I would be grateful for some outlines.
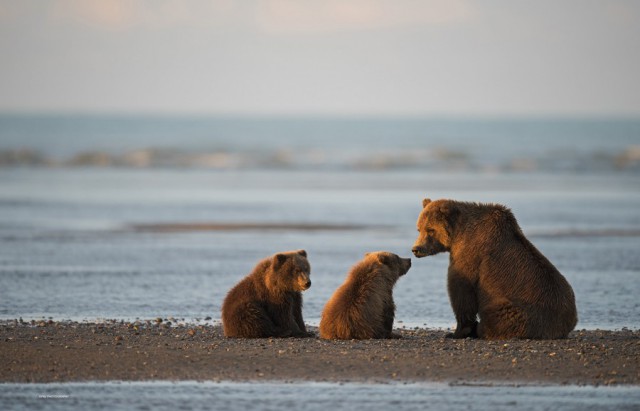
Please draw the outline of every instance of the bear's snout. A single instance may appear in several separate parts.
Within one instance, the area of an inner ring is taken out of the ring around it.
[[[303,291],[309,289],[311,286],[311,281],[308,276],[304,275],[300,275],[302,276],[298,277],[298,284],[301,290]]]
[[[414,246],[412,249],[413,254],[418,258],[426,257],[428,254],[426,248],[422,246]]]
[[[402,265],[402,269],[400,275],[400,276],[404,275],[408,272],[411,267],[411,259],[409,258],[401,258]]]

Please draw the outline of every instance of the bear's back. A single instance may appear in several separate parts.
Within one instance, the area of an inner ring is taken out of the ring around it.
[[[530,338],[563,338],[577,325],[577,313],[574,293],[568,281],[551,262],[535,246],[524,234],[511,213],[507,212],[504,220],[497,220],[501,223],[491,230],[495,236],[484,250],[487,254],[480,257],[483,261],[478,280],[478,286],[481,300],[487,301],[486,306],[479,311],[492,310],[496,303],[505,301],[527,314],[526,335]]]
[[[559,271],[524,235],[521,231],[517,230],[511,233],[511,238],[495,244],[500,250],[489,254],[486,259],[486,270],[482,270],[488,278],[480,278],[480,283],[493,287],[501,286],[505,288],[502,292],[517,294],[519,298],[528,303],[541,303],[545,305],[553,304],[562,297],[573,299],[573,292],[567,280]]]
[[[334,293],[325,306],[322,315],[319,329],[321,338],[330,339],[375,338],[380,334],[381,320],[384,306],[392,297],[391,293],[381,281],[376,281],[370,271],[376,268],[363,264],[358,264],[352,270],[345,281]]]
[[[262,282],[265,273],[257,269],[245,277],[233,287],[227,294],[223,302],[221,312],[223,327],[226,328],[237,322],[237,318],[243,314],[243,311],[246,311],[248,306],[262,303],[264,292]]]

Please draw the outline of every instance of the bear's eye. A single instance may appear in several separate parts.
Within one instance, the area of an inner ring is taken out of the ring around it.
[[[435,232],[435,230],[431,228],[427,228],[426,230],[427,234],[434,234]]]

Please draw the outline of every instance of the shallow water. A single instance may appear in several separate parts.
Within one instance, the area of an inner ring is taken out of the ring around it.
[[[252,119],[78,116],[0,116],[0,319],[52,317],[57,320],[144,319],[160,317],[217,322],[225,293],[261,259],[278,251],[305,248],[311,261],[313,286],[304,295],[305,322],[317,325],[323,305],[343,280],[350,267],[368,251],[387,250],[408,257],[416,234],[414,225],[424,197],[503,203],[512,209],[526,234],[569,280],[575,291],[579,314],[578,328],[639,328],[640,308],[640,120],[500,120]],[[109,383],[0,384],[0,407],[4,410],[200,409],[397,410],[425,409],[532,410],[639,410],[640,392],[637,387],[459,387],[440,384],[325,384],[153,382]],[[448,327],[454,323],[445,284],[448,255],[413,260],[413,268],[395,285],[396,326]],[[362,229],[328,231],[268,230],[180,232],[139,232],[133,225],[162,223],[295,224],[362,225]]]
[[[407,257],[415,237],[415,223],[423,197],[502,203],[513,209],[525,233],[569,280],[575,289],[580,319],[578,328],[637,328],[640,311],[640,187],[640,119],[322,119],[108,116],[49,116],[0,114],[0,319],[49,317],[80,320],[172,317],[189,319],[218,317],[225,292],[263,258],[278,251],[306,248],[312,265],[313,287],[305,293],[305,321],[317,325],[322,307],[353,264],[369,251],[388,250]],[[454,323],[445,286],[447,254],[417,260],[395,288],[398,325],[446,327]],[[330,231],[266,230],[179,232],[141,232],[131,229],[135,224],[200,223],[359,225],[362,229]]]
[[[345,277],[350,267],[368,251],[389,250],[408,258],[415,235],[415,222],[424,196],[503,203],[511,207],[526,234],[569,280],[575,291],[580,318],[578,328],[638,328],[640,284],[640,181],[635,175],[425,173],[419,169],[389,172],[249,170],[242,171],[93,169],[39,169],[20,168],[0,170],[0,318],[108,319],[169,317],[191,319],[220,316],[220,306],[226,292],[262,258],[280,250],[305,248],[311,261],[313,286],[304,295],[304,314],[306,322],[317,325],[323,305]],[[413,261],[413,268],[396,284],[397,326],[449,327],[454,321],[445,287],[448,256],[444,254]],[[364,229],[330,231],[266,230],[190,232],[136,232],[130,225],[176,222],[357,224]]]
[[[4,410],[124,410],[273,410],[292,409],[307,411],[334,409],[357,410],[407,410],[432,409],[441,411],[467,409],[496,411],[517,409],[522,410],[637,410],[640,405],[640,390],[636,387],[593,387],[559,386],[550,387],[530,386],[517,387],[513,386],[450,386],[443,384],[388,384],[278,383],[148,382],[133,383],[108,382],[102,383],[0,384],[0,397]]]

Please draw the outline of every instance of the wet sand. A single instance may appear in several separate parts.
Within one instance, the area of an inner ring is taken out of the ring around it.
[[[86,323],[43,321],[32,323],[13,321],[0,322],[0,382],[104,381],[109,380],[137,381],[154,380],[267,381],[371,382],[420,382],[427,381],[481,385],[506,384],[550,385],[561,384],[590,385],[640,385],[640,331],[574,331],[567,340],[512,340],[508,341],[454,340],[445,338],[446,331],[429,329],[397,330],[404,338],[396,340],[328,341],[317,338],[293,339],[226,339],[219,325],[178,325],[158,321]]]

